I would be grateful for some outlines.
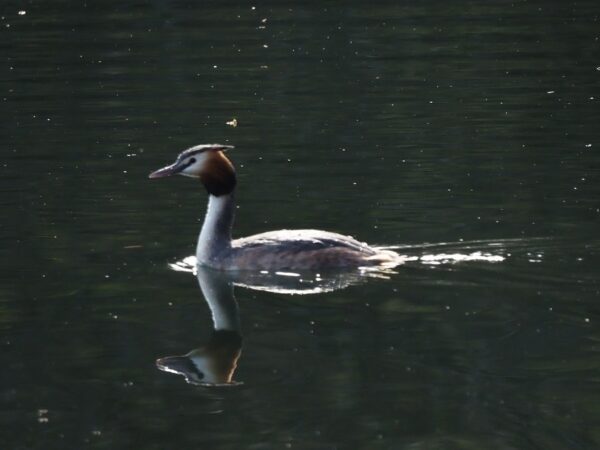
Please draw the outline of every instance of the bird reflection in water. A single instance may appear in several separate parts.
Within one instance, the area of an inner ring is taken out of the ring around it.
[[[241,384],[233,379],[242,350],[242,340],[239,311],[234,294],[234,286],[289,295],[302,295],[329,292],[362,282],[368,278],[385,276],[384,272],[337,271],[322,274],[287,272],[247,272],[229,273],[195,265],[195,258],[187,259],[171,265],[173,270],[195,273],[202,293],[211,311],[214,329],[211,336],[206,344],[180,356],[170,356],[157,359],[156,366],[162,371],[182,375],[188,383],[205,387],[222,386],[233,386]]]
[[[164,357],[157,360],[156,365],[160,370],[184,376],[187,382],[191,384],[206,386],[229,386],[239,384],[232,379],[237,366],[237,362],[241,354],[242,340],[238,307],[233,292],[233,284],[224,273],[204,268],[198,268],[196,274],[201,291],[211,311],[214,329],[210,338],[206,344],[189,352],[185,355]]]

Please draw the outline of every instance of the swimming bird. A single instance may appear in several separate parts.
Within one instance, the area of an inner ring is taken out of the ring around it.
[[[196,249],[197,264],[220,270],[313,270],[358,268],[366,266],[395,265],[400,256],[392,251],[379,249],[358,241],[351,237],[332,232],[310,229],[272,231],[232,240],[235,204],[234,195],[237,182],[235,167],[224,153],[234,146],[218,144],[202,144],[190,148],[180,153],[174,163],[151,173],[148,178],[161,178],[177,174],[197,179],[203,184],[209,195],[207,211],[199,236]]]

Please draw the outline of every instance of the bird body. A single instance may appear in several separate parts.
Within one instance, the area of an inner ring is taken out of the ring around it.
[[[173,164],[151,173],[149,178],[158,178],[178,174],[199,179],[208,192],[209,198],[206,216],[199,235],[196,251],[197,263],[201,265],[221,270],[317,270],[393,264],[399,257],[395,252],[379,249],[358,241],[352,237],[330,232],[310,229],[270,231],[239,239],[232,239],[232,230],[235,208],[234,192],[236,185],[235,167],[223,152],[233,147],[219,144],[206,144],[193,147],[181,153]]]

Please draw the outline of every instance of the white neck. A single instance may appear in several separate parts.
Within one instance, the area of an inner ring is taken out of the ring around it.
[[[235,204],[233,193],[219,196],[209,195],[208,207],[204,221],[198,240],[196,251],[197,260],[199,264],[214,265],[210,263],[223,252],[231,248],[231,230],[233,225]]]

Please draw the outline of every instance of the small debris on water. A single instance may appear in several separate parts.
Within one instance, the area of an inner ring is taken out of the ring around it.
[[[226,124],[234,128],[238,126],[238,122],[236,118],[234,118],[231,120],[226,122]]]
[[[46,416],[48,413],[48,409],[38,409],[37,413],[38,417],[38,422],[41,423],[47,423],[48,421],[48,417]]]

